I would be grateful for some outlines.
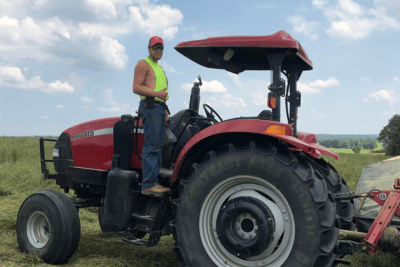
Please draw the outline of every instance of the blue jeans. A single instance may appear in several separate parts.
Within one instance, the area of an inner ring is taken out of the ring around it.
[[[143,123],[144,136],[145,138],[142,151],[142,174],[143,178],[142,185],[142,189],[147,189],[153,186],[158,183],[158,175],[160,170],[162,159],[162,151],[164,143],[165,134],[166,128],[166,123],[165,119],[166,117],[164,109],[161,105],[155,104],[154,109],[145,109],[145,102],[140,100],[139,110],[139,114],[142,119]]]

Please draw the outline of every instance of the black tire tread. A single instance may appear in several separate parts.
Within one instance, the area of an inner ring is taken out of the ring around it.
[[[326,183],[328,190],[332,192],[332,194],[349,194],[350,192],[346,182],[336,169],[329,163],[322,159],[312,161],[314,167],[324,179]],[[338,218],[338,228],[345,230],[354,231],[356,227],[354,220],[354,218],[350,218],[355,212],[355,205],[353,199],[349,199],[343,200],[336,201],[336,213],[339,217]]]
[[[63,242],[57,243],[55,248],[51,248],[52,253],[46,253],[40,258],[47,263],[54,264],[61,264],[67,262],[72,256],[78,247],[80,236],[80,223],[77,210],[72,200],[62,193],[56,190],[46,189],[38,192],[29,196],[22,204],[18,215],[17,224],[17,236],[20,247],[23,252],[30,252],[23,243],[24,242],[19,232],[20,216],[21,211],[24,211],[24,205],[38,198],[46,198],[50,200],[56,211],[62,223],[62,236]]]
[[[201,162],[193,164],[189,172],[188,178],[180,181],[179,189],[180,193],[179,197],[173,200],[173,206],[174,214],[176,215],[180,205],[181,199],[185,191],[186,184],[190,183],[191,174],[200,170],[203,166],[212,162],[215,158],[228,153],[234,153],[240,151],[250,151],[253,153],[261,154],[266,157],[273,157],[285,166],[292,169],[293,171],[303,183],[307,184],[308,190],[317,208],[321,229],[319,235],[321,236],[319,246],[321,252],[317,255],[309,255],[314,257],[314,267],[327,267],[332,266],[335,256],[333,252],[338,236],[338,232],[335,226],[335,216],[333,206],[333,198],[328,198],[325,182],[314,174],[314,170],[311,164],[298,153],[296,154],[283,147],[279,147],[279,145],[265,142],[250,142],[247,149],[242,145],[239,147],[231,143],[227,145],[228,149],[226,147],[209,152],[203,157]],[[178,233],[177,218],[170,222],[172,229],[173,235],[175,239],[174,249],[181,260],[183,267],[189,266],[187,260],[184,255],[180,242],[180,237]],[[305,240],[305,243],[309,241]]]

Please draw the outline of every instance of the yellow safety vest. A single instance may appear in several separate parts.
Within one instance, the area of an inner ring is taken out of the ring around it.
[[[156,79],[155,82],[155,86],[154,90],[147,87],[143,85],[141,86],[143,87],[150,90],[156,91],[160,91],[168,87],[168,81],[164,72],[160,65],[151,60],[151,59],[147,57],[143,59],[152,67],[152,68],[155,74]],[[169,99],[169,95],[166,96],[168,97],[164,100],[160,99],[156,97],[155,98],[156,101],[164,102],[168,100]],[[145,97],[147,96],[139,96],[143,99],[147,98]],[[168,94],[168,89],[166,91]]]

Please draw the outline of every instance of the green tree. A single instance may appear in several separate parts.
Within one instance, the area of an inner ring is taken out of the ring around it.
[[[377,147],[377,143],[375,139],[371,139],[369,138],[365,140],[362,140],[361,142],[362,148],[365,149],[372,150]]]
[[[331,147],[336,148],[340,148],[339,144],[339,140],[335,139],[331,141]]]
[[[388,125],[384,127],[381,131],[379,135],[378,140],[384,143],[386,147],[385,151],[387,155],[400,155],[400,115],[396,113],[389,121]]]
[[[348,140],[349,149],[350,148],[351,148],[359,146],[360,141],[358,139],[354,139],[352,138]]]
[[[359,154],[361,151],[361,147],[356,146],[352,148],[352,151],[357,154]]]

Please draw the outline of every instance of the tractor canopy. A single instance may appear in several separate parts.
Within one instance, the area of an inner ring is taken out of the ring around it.
[[[313,67],[312,62],[308,57],[305,51],[297,40],[294,39],[286,32],[282,30],[271,35],[257,36],[234,36],[216,37],[179,43],[175,48],[180,53],[191,60],[205,67],[209,68],[224,69],[230,72],[237,74],[246,70],[274,70],[271,63],[271,58],[278,54],[283,55],[283,61],[281,61],[281,69],[286,70],[291,67],[296,66],[298,71],[311,70]]]

